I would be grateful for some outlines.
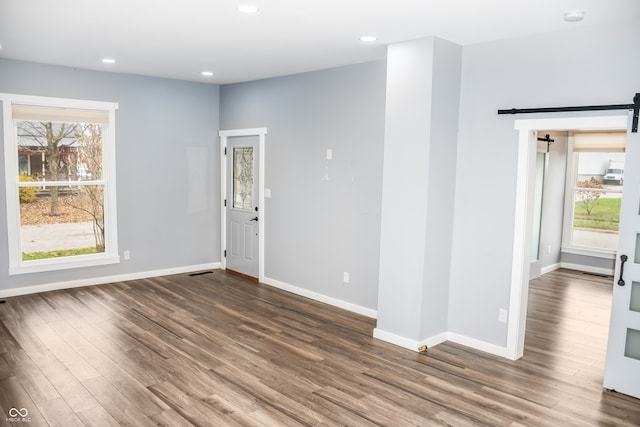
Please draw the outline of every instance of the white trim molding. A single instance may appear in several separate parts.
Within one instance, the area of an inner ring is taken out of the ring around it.
[[[561,246],[561,253],[564,253],[578,255],[596,258],[600,258],[613,260],[617,258],[616,255],[616,251],[612,251],[600,250],[588,248],[584,248],[572,246]]]
[[[562,268],[561,263],[557,263],[541,268],[541,275],[547,274],[560,268]]]
[[[291,293],[340,308],[368,317],[375,319],[377,318],[377,311],[372,309],[361,306],[332,297],[292,285],[267,277],[265,277],[262,283]]]
[[[409,350],[418,351],[421,346],[425,345],[429,348],[434,347],[446,341],[448,341],[490,354],[505,358],[507,357],[507,348],[472,338],[459,334],[451,332],[443,332],[432,337],[422,340],[414,340],[404,337],[376,328],[373,330],[373,337]]]
[[[0,93],[0,99],[2,103],[4,159],[7,214],[7,240],[9,255],[9,275],[15,275],[119,263],[117,229],[116,164],[115,112],[118,108],[118,103]],[[25,186],[98,185],[104,186],[104,252],[102,253],[24,261],[22,255],[21,228],[18,189],[26,184],[18,182],[18,143],[16,129],[18,120],[36,120],[31,118],[25,119],[24,113],[48,121],[62,120],[60,116],[73,122],[85,119],[97,120],[102,125],[102,179],[82,181],[39,181]],[[56,110],[55,114],[46,110]]]
[[[599,116],[552,117],[514,120],[514,129],[519,131],[517,154],[516,198],[514,206],[514,237],[512,251],[511,282],[510,287],[509,317],[507,327],[507,336],[506,357],[513,360],[520,358],[524,352],[524,347],[528,294],[529,270],[530,265],[528,257],[528,253],[530,246],[533,212],[530,206],[532,200],[532,178],[535,171],[536,131],[607,130],[627,128],[628,115],[607,115]]]
[[[505,358],[509,358],[507,347],[503,347],[480,340],[452,332],[448,332],[448,341],[478,350],[497,356]]]
[[[448,340],[448,333],[444,332],[432,337],[422,340],[414,340],[376,328],[373,330],[373,337],[391,344],[410,350],[418,352],[421,346],[426,345],[429,349]]]
[[[178,274],[188,273],[206,270],[220,269],[220,263],[209,263],[204,264],[172,268],[111,276],[96,277],[63,282],[59,282],[0,290],[0,298],[5,298],[51,291],[68,289],[89,286],[103,285],[112,283]]]
[[[418,351],[421,344],[419,340],[414,340],[379,329],[380,328],[375,328],[373,332],[373,337],[380,340],[403,348],[414,351]]]
[[[259,282],[264,282],[265,238],[265,221],[266,217],[265,200],[265,158],[266,136],[268,132],[266,127],[255,128],[224,130],[219,130],[220,146],[220,206],[221,212],[220,216],[221,220],[220,228],[221,232],[221,239],[220,243],[221,251],[221,268],[226,270],[226,259],[224,255],[226,248],[226,210],[225,201],[227,197],[227,161],[225,153],[227,146],[227,141],[229,137],[252,136],[258,136],[258,210],[260,218],[258,222],[258,278]]]

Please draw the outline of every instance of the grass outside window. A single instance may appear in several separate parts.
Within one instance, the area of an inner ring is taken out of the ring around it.
[[[583,203],[579,201],[575,203],[574,228],[581,228],[617,232],[619,225],[621,198],[600,198],[589,215]]]

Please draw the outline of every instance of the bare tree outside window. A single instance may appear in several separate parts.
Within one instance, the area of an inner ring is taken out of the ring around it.
[[[591,215],[592,211],[598,204],[602,193],[598,191],[582,190],[577,190],[576,194],[578,198],[586,212],[587,215]],[[591,189],[604,189],[604,187],[598,180],[592,177],[588,180],[578,181],[576,185],[578,188]]]
[[[77,132],[75,136],[78,146],[78,179],[98,180],[102,180],[102,127],[97,124],[81,124],[77,126]],[[74,207],[83,211],[91,216],[93,223],[93,228],[97,252],[104,252],[105,247],[104,236],[104,189],[102,185],[84,185],[79,188],[82,197],[70,201],[79,201]]]
[[[21,151],[32,154],[41,153],[43,161],[42,180],[56,181],[67,178],[63,175],[68,176],[72,166],[70,157],[67,153],[65,141],[72,141],[77,132],[78,123],[58,123],[34,121],[23,121],[18,124],[18,135]],[[59,215],[59,187],[50,187],[50,215]]]
[[[42,187],[26,187],[19,189],[24,192],[28,190],[40,188],[37,195],[41,198],[49,197],[49,216],[56,217],[61,216],[57,223],[79,223],[87,220],[91,222],[95,244],[95,253],[105,252],[104,195],[104,187],[102,183],[102,125],[94,123],[65,123],[34,121],[20,121],[18,125],[18,147],[19,155],[28,157],[32,176],[21,176],[19,180],[42,182]],[[67,218],[69,212],[77,212],[73,218]],[[68,181],[70,185],[61,185],[60,181]],[[25,197],[21,197],[21,203],[28,202]],[[58,181],[53,185],[46,185],[52,181]]]

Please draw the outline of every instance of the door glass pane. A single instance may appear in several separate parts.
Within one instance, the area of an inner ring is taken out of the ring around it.
[[[636,241],[635,250],[634,263],[640,263],[640,234],[636,234]]]
[[[239,209],[247,211],[251,211],[253,207],[252,195],[253,185],[253,147],[241,147],[233,149],[233,208]]]
[[[632,329],[627,329],[627,333],[625,347],[625,356],[631,358],[635,359],[640,360],[640,331]]]
[[[640,283],[638,282],[633,282],[632,285],[631,291],[630,306],[630,310],[633,311],[640,312]]]

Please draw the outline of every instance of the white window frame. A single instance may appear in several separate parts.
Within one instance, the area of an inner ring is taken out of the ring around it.
[[[565,185],[565,200],[563,224],[562,243],[561,252],[590,257],[608,259],[615,259],[617,250],[582,246],[572,244],[573,223],[575,214],[575,200],[577,173],[578,153],[573,150],[573,137],[569,135],[567,147],[567,159]]]
[[[42,272],[119,263],[120,259],[118,254],[117,231],[115,133],[115,112],[118,108],[118,103],[10,94],[0,93],[0,99],[2,103],[4,156],[6,195],[9,260],[9,275]],[[94,183],[104,186],[105,207],[104,212],[105,238],[105,252],[94,254],[26,261],[22,260],[20,232],[20,208],[18,190],[18,158],[16,125],[12,111],[14,105],[20,105],[63,108],[86,110],[95,110],[108,113],[108,124],[103,124],[102,133],[103,179]]]

